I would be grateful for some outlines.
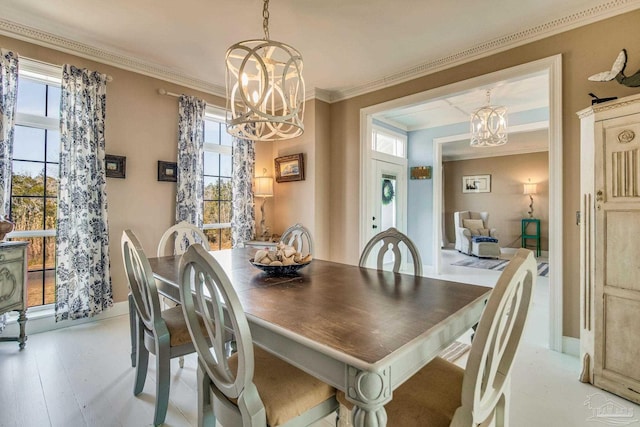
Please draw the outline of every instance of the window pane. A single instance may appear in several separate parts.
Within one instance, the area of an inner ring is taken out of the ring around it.
[[[223,228],[225,229],[221,229],[221,249],[231,249],[232,247],[231,228]]]
[[[44,203],[42,198],[24,197],[12,197],[11,216],[12,220],[15,224],[15,229],[23,231],[32,230],[42,230],[44,225]]]
[[[27,295],[28,307],[42,305],[44,300],[43,283],[43,274],[42,270],[37,272],[31,272],[27,273]]]
[[[218,122],[213,121],[209,120],[205,120],[205,129],[204,142],[219,144],[220,142],[220,126]]]
[[[220,155],[216,153],[205,151],[204,156],[204,174],[207,175],[215,175],[215,176],[219,175],[220,170],[219,165],[219,161]]]
[[[204,230],[204,231],[207,236],[208,237],[210,250],[219,250],[220,248],[220,230],[218,229],[212,229],[208,230]]]
[[[56,237],[52,236],[48,237],[44,237],[45,250],[44,251],[44,261],[45,269],[51,269],[55,268],[56,264],[55,265],[56,258],[55,254],[56,246]]]
[[[29,246],[27,248],[27,267],[28,271],[41,270],[43,269],[43,263],[44,259],[43,255],[44,251],[45,237],[32,237],[30,238],[16,238],[11,241],[24,241],[29,242]]]
[[[34,196],[40,196],[44,195],[44,165],[41,163],[14,161],[13,164],[12,189],[12,195],[17,196],[31,195]]]
[[[17,112],[45,116],[46,94],[46,84],[41,83],[19,77],[18,83]]]
[[[222,154],[221,156],[220,154],[220,174],[221,176],[230,177],[232,176],[232,156],[230,155],[226,155]]]
[[[59,172],[59,166],[56,164],[46,164],[46,195],[49,196],[57,197],[58,192]]]
[[[56,229],[57,207],[57,199],[53,199],[47,198],[46,205],[45,229],[51,230],[52,229]]]
[[[232,203],[230,202],[220,202],[220,222],[223,223],[230,223],[231,221],[231,215]]]
[[[13,155],[15,160],[31,160],[44,161],[44,153],[45,131],[44,129],[40,129],[18,125],[15,125]]]
[[[226,132],[226,128],[225,124],[222,124],[221,141],[221,145],[228,146],[232,146],[232,136]]]
[[[48,90],[47,103],[47,117],[60,117],[60,108],[61,88],[54,86],[47,86]]]
[[[45,281],[44,286],[45,287],[44,304],[50,304],[55,303],[55,270],[46,270],[44,273],[44,277]]]
[[[210,177],[204,176],[204,200],[217,200],[219,195],[217,183],[219,178],[214,177]]]
[[[46,161],[49,162],[59,163],[60,143],[60,132],[56,130],[47,130]]]
[[[221,178],[220,181],[220,200],[224,200],[231,201],[232,199],[232,183],[230,178]]]
[[[203,220],[205,224],[212,224],[219,223],[219,202],[215,201],[204,201],[204,211]]]

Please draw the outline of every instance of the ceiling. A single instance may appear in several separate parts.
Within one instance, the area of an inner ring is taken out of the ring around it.
[[[490,53],[640,7],[640,0],[538,0],[446,1],[424,0],[272,0],[270,4],[270,34],[272,39],[292,45],[303,54],[306,87],[327,95],[329,101],[342,99],[432,72]],[[224,94],[224,54],[229,46],[241,40],[262,38],[262,2],[258,0],[134,0],[1,0],[0,33],[64,50],[114,65],[217,94]]]

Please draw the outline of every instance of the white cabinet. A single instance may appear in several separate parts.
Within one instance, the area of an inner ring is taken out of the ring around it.
[[[29,242],[18,241],[14,242],[0,242],[0,315],[10,311],[18,311],[19,315],[18,322],[20,326],[20,332],[18,337],[6,337],[0,336],[0,341],[18,341],[20,349],[24,348],[26,340],[25,328],[27,303],[26,284],[27,258],[26,250]]]
[[[640,404],[640,184],[640,94],[593,106],[578,113],[581,120],[581,223],[580,231],[581,313],[581,354],[583,366],[581,380]]]

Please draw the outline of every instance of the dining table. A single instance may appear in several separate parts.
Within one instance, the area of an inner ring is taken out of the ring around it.
[[[249,262],[256,251],[254,247],[210,252],[228,275],[246,314],[254,343],[313,376],[345,392],[347,399],[354,403],[353,420],[357,427],[368,425],[385,426],[386,422],[385,404],[393,399],[393,391],[478,322],[492,288],[368,268],[317,259],[292,275],[267,274]],[[179,255],[149,259],[159,293],[179,303]]]

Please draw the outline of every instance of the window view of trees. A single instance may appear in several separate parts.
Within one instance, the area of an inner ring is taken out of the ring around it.
[[[225,124],[221,121],[206,117],[205,124],[204,185],[204,223],[205,233],[209,239],[210,248],[214,250],[227,249],[231,248],[231,227],[232,203],[232,141],[225,129]]]
[[[10,218],[15,224],[15,232],[20,236],[12,239],[31,242],[28,248],[28,272],[27,276],[28,306],[34,306],[55,303],[55,236],[59,171],[59,118],[60,88],[35,80],[20,77],[18,85],[18,97],[16,123],[14,135],[13,151]]]

